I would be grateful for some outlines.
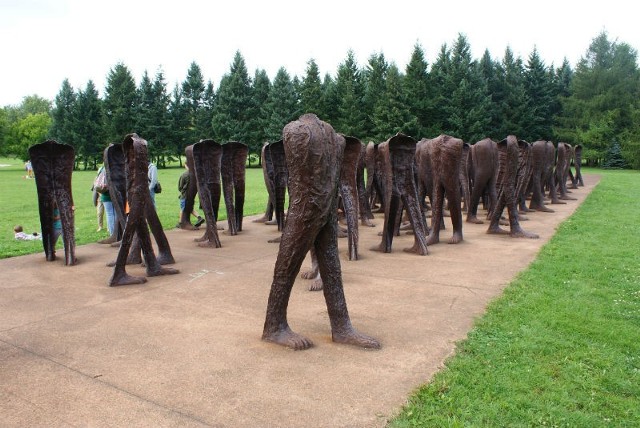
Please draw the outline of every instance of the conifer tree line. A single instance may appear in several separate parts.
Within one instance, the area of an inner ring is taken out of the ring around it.
[[[501,59],[495,58],[486,50],[480,59],[473,59],[468,40],[461,33],[450,47],[444,44],[430,64],[421,46],[416,44],[406,68],[402,71],[381,52],[372,54],[365,65],[358,65],[353,51],[349,51],[335,73],[321,76],[316,61],[309,59],[304,76],[292,76],[282,67],[271,81],[264,69],[257,69],[251,77],[241,53],[236,51],[228,73],[222,77],[217,88],[210,79],[206,81],[198,64],[192,61],[183,82],[169,90],[162,70],[152,77],[145,71],[138,85],[126,64],[118,63],[108,73],[103,98],[92,81],[76,91],[65,78],[53,103],[36,96],[25,97],[22,106],[0,109],[0,153],[24,157],[29,145],[49,139],[73,145],[78,159],[78,167],[95,168],[107,143],[121,141],[124,135],[134,131],[148,141],[151,158],[160,166],[183,155],[186,146],[207,137],[219,142],[240,141],[248,145],[256,164],[262,144],[280,139],[283,125],[310,111],[334,126],[337,132],[378,143],[399,132],[419,138],[432,138],[443,133],[452,135],[472,144],[486,137],[499,140],[511,133],[527,141],[546,140],[584,145],[583,157],[591,165],[614,165],[640,168],[640,72],[637,61],[637,52],[625,43],[609,40],[607,33],[602,31],[590,44],[586,54],[573,70],[566,59],[560,66],[546,65],[535,47],[525,61],[507,47]],[[615,163],[608,159],[613,152],[620,158]]]

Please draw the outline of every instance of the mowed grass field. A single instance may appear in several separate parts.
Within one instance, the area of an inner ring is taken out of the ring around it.
[[[466,339],[457,345],[457,351],[431,381],[413,393],[400,413],[389,423],[389,427],[640,427],[640,171],[583,170],[585,174],[600,173],[601,182],[572,217],[560,225],[556,234],[543,248],[534,262],[514,280],[477,321]],[[0,180],[0,258],[43,251],[40,242],[22,242],[13,240],[13,226],[21,223],[27,232],[40,230],[34,181],[25,179],[22,162],[0,158]],[[91,202],[91,185],[96,171],[77,171],[72,178],[76,208],[76,238],[79,246],[106,237],[106,232],[96,233],[95,210]],[[183,169],[176,167],[158,171],[164,192],[157,196],[157,208],[164,228],[174,227],[178,217],[177,180]],[[248,169],[245,215],[260,213],[265,209],[266,195],[261,169]]]
[[[42,241],[15,241],[13,229],[15,225],[22,225],[26,233],[40,232],[40,223],[35,179],[25,179],[24,163],[17,159],[0,158],[0,258],[4,258],[43,251]],[[72,178],[72,188],[75,207],[75,236],[77,245],[91,243],[108,236],[105,217],[103,231],[97,232],[97,220],[96,211],[92,201],[92,184],[97,171],[80,171],[74,171]],[[164,229],[173,228],[178,223],[180,211],[177,186],[178,180],[184,169],[177,165],[158,170],[159,178],[163,189],[162,193],[156,195],[156,208]],[[261,168],[248,168],[246,172],[246,188],[244,212],[246,216],[263,212],[266,206],[267,193]],[[226,227],[226,209],[222,195],[219,213],[221,224]],[[198,201],[196,197],[196,207],[203,216],[202,210],[198,208]],[[58,247],[62,249],[62,240],[58,240]]]

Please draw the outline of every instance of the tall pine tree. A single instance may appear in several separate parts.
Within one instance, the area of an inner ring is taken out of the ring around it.
[[[106,120],[107,138],[109,141],[118,142],[122,141],[125,135],[135,131],[137,95],[135,82],[128,68],[122,63],[118,63],[108,73],[105,91],[104,108]]]
[[[250,128],[252,108],[252,83],[248,73],[244,59],[238,50],[230,67],[230,72],[222,78],[218,89],[216,102],[213,113],[212,124],[216,140],[221,143],[232,141],[245,142],[250,136]]]

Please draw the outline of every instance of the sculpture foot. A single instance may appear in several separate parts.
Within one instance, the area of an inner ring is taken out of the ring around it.
[[[115,242],[116,242],[117,239],[113,236],[110,236],[110,237],[100,240],[97,241],[97,243],[102,244],[111,244]]]
[[[361,221],[361,225],[369,227],[375,227],[375,224],[370,221],[370,219],[362,219]]]
[[[407,253],[411,253],[419,255],[424,256],[429,254],[428,249],[427,247],[422,248],[421,246],[413,244],[415,245],[413,246],[408,248],[404,248],[403,251]]]
[[[206,241],[198,242],[198,246],[200,247],[209,248],[221,248],[221,244],[219,244],[215,242],[207,240]]]
[[[503,217],[501,217],[500,221],[499,219],[499,224],[503,226],[509,226],[510,224],[508,220],[507,220]]]
[[[253,223],[266,223],[268,220],[269,219],[265,216],[252,220]]]
[[[198,227],[195,226],[190,223],[178,223],[175,227],[183,230],[198,230]]]
[[[400,225],[400,230],[412,230],[413,228],[410,222],[405,222]]]
[[[175,261],[173,257],[169,254],[162,254],[162,253],[157,256],[157,260],[160,265],[164,265],[175,264]]]
[[[387,251],[386,250],[383,244],[381,242],[381,244],[371,247],[370,250],[373,251],[385,253],[391,253],[391,250]]]
[[[56,259],[56,255],[54,250],[53,252],[46,256],[46,260],[49,261],[55,261]]]
[[[294,332],[288,327],[275,332],[263,332],[262,340],[270,342],[296,350],[303,350],[311,348],[313,345],[312,341]]]
[[[120,247],[121,243],[121,241],[115,241],[110,244],[110,246],[116,248]]]
[[[500,226],[494,226],[496,227],[491,227],[487,230],[487,234],[495,234],[510,235],[510,232],[499,227]]]
[[[198,238],[194,238],[194,242],[203,242],[208,240],[207,234],[205,233],[202,237]]]
[[[474,224],[482,224],[485,223],[481,220],[477,218],[477,216],[472,215],[468,215],[466,221],[466,222]]]
[[[554,200],[553,201],[552,199],[551,204],[566,204],[566,202],[564,202],[558,199]]]
[[[137,265],[143,263],[142,259],[140,255],[141,254],[135,255],[130,254],[128,258],[126,260],[126,264],[129,265]]]
[[[463,238],[462,233],[454,233],[447,243],[452,244],[457,244],[463,241]]]
[[[438,243],[439,243],[439,236],[435,234],[431,234],[427,236],[427,245],[434,245]]]
[[[181,271],[177,270],[179,269],[162,267],[154,270],[147,270],[147,276],[153,277],[154,276],[168,275],[177,274]]]
[[[522,214],[519,214],[518,218],[520,222],[521,221],[528,221],[529,219],[526,215]]]
[[[318,275],[318,269],[313,269],[313,268],[309,270],[302,273],[301,274],[301,278],[306,279],[313,279],[317,277]]]
[[[510,236],[514,238],[521,238],[538,239],[539,235],[534,233],[528,232],[525,231],[521,229],[518,229],[510,233]]]
[[[126,274],[128,273],[122,273],[124,274],[114,275],[109,282],[109,286],[113,287],[116,286],[139,284],[146,283],[147,279],[144,277],[136,277]]]
[[[534,211],[539,211],[543,212],[552,213],[555,211],[549,208],[544,205],[535,205],[537,206],[530,207],[530,209],[532,208],[536,210]]]
[[[562,200],[577,200],[577,198],[566,196],[562,197],[559,198]]]
[[[348,237],[348,235],[347,231],[341,228],[338,228],[337,237],[340,238],[344,238]]]
[[[332,338],[333,342],[337,343],[353,345],[367,349],[380,349],[381,347],[380,343],[374,338],[370,336],[360,333],[355,330],[351,328],[347,331],[339,332],[332,332]]]
[[[322,279],[318,277],[311,282],[308,288],[309,291],[321,291],[323,288],[323,283]]]
[[[281,239],[281,237],[276,237],[278,238],[271,239],[266,242],[270,243],[280,243]]]
[[[273,219],[271,220],[265,221],[264,224],[267,225],[277,225],[277,220]]]

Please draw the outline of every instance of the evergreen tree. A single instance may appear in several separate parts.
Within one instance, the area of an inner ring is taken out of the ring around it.
[[[626,168],[626,163],[623,157],[620,145],[617,140],[614,139],[611,143],[605,157],[603,164],[603,168],[608,169],[622,169]]]
[[[378,99],[372,120],[375,126],[373,137],[374,141],[381,142],[386,140],[399,132],[407,134],[406,129],[414,129],[417,125],[417,120],[414,116],[410,114],[403,87],[403,78],[395,64],[390,64],[387,69],[384,95]]]
[[[325,113],[322,108],[322,84],[319,73],[319,69],[314,59],[310,59],[307,63],[306,73],[301,83],[300,94],[300,106],[303,113],[313,113],[321,118],[325,116]]]
[[[254,76],[252,92],[253,93],[252,102],[252,109],[250,135],[247,142],[250,152],[256,155],[261,153],[262,144],[268,140],[264,130],[268,127],[269,119],[268,99],[271,88],[271,83],[269,77],[264,69],[256,69]]]
[[[135,131],[136,117],[137,92],[135,82],[128,68],[122,63],[118,63],[109,71],[105,90],[104,109],[106,120],[107,137],[108,141],[119,142],[123,140],[124,136]]]
[[[184,106],[189,118],[188,135],[188,139],[194,143],[204,138],[200,131],[199,120],[201,117],[201,112],[204,107],[204,99],[205,85],[203,76],[200,68],[196,62],[192,62],[188,71],[186,79],[182,82],[182,95]]]
[[[218,90],[213,114],[212,123],[214,134],[220,143],[231,141],[245,142],[250,136],[250,128],[252,108],[252,83],[249,77],[244,59],[239,51],[237,51],[230,69],[230,73],[222,77]]]
[[[416,42],[409,62],[406,68],[403,88],[410,114],[416,118],[416,126],[413,128],[406,128],[405,132],[417,139],[431,136],[433,116],[433,96],[430,85],[429,75],[427,70],[428,66],[422,47]]]
[[[366,117],[364,113],[363,99],[364,91],[361,73],[357,65],[354,52],[349,49],[346,60],[339,65],[336,83],[337,107],[338,117],[336,117],[336,123],[332,124],[336,131],[359,138],[363,137],[365,130],[365,123]]]
[[[198,135],[200,139],[204,139],[211,138],[213,132],[211,124],[212,123],[213,111],[215,104],[215,92],[213,84],[209,79],[206,85],[204,93],[202,98],[203,102],[200,109],[198,111],[196,119],[196,135]]]
[[[339,113],[336,107],[338,106],[338,99],[337,86],[335,81],[329,73],[326,73],[322,83],[322,100],[321,109],[324,113],[325,117],[320,116],[320,119],[331,124],[335,129],[335,125],[338,121]]]
[[[185,149],[188,145],[193,144],[198,141],[190,141],[188,132],[190,123],[189,119],[189,115],[182,97],[182,93],[178,84],[174,88],[169,105],[169,121],[170,125],[169,132],[169,146],[171,151],[178,159],[182,167],[182,159],[185,155]]]
[[[160,166],[164,166],[166,162],[166,158],[173,154],[173,145],[171,141],[169,110],[170,97],[167,93],[167,89],[163,71],[159,69],[155,76],[151,90],[151,102],[148,106],[148,112],[146,113],[149,118],[148,138],[150,159]]]
[[[547,140],[552,139],[553,112],[554,98],[554,86],[553,75],[548,72],[535,47],[529,57],[524,77],[524,85],[528,103],[527,108],[527,118],[530,122],[526,128],[526,133],[521,137],[531,141],[542,139]]]
[[[107,145],[104,122],[103,103],[93,82],[89,80],[84,91],[81,91],[78,95],[76,106],[74,134],[75,148],[77,157],[82,160],[85,169],[89,168],[96,169],[96,164],[102,162],[103,158],[103,152]]]
[[[68,79],[64,79],[61,89],[55,98],[55,105],[52,114],[52,126],[50,134],[51,138],[59,142],[74,145],[73,132],[75,119],[74,115],[77,110],[76,105],[77,96],[74,90],[71,86]]]
[[[529,101],[525,88],[524,67],[521,58],[516,58],[511,49],[507,46],[502,63],[502,67],[504,71],[504,80],[503,84],[505,97],[501,106],[500,114],[502,118],[502,125],[496,138],[500,140],[511,134],[515,135],[520,138],[529,139],[527,130],[531,123],[531,119],[529,113]]]
[[[504,108],[506,96],[505,91],[505,71],[500,62],[493,60],[488,50],[485,50],[479,64],[482,75],[486,82],[490,99],[490,114],[489,131],[485,136],[494,139],[503,138],[504,133],[503,128],[503,121],[502,112]]]
[[[390,135],[386,135],[386,130],[394,124],[384,124],[377,122],[384,119],[382,115],[378,115],[377,108],[379,104],[384,104],[387,90],[386,86],[387,72],[389,67],[383,53],[370,55],[367,67],[364,72],[365,91],[363,101],[363,106],[366,119],[363,124],[363,134],[359,137],[365,141],[373,139],[374,141],[379,142],[386,140]],[[381,130],[385,130],[382,134],[384,137],[380,140],[380,134]]]
[[[571,82],[571,95],[563,101],[563,117],[559,120],[563,128],[560,132],[571,126],[576,130],[576,140],[567,142],[573,144],[580,142],[587,148],[585,156],[590,164],[595,164],[604,158],[612,140],[617,140],[631,164],[634,156],[640,157],[636,150],[630,149],[634,144],[625,138],[629,134],[628,130],[634,127],[635,112],[640,106],[640,73],[637,63],[637,52],[627,44],[608,41],[607,32],[601,32],[592,42],[585,56],[579,61]],[[598,130],[609,124],[611,137],[606,139],[592,139],[594,135],[603,135]],[[568,117],[574,119],[564,120]]]
[[[428,138],[432,138],[444,132],[448,123],[447,112],[451,107],[451,94],[455,88],[451,83],[449,76],[451,72],[451,53],[446,44],[443,44],[429,74],[433,92],[434,108],[432,117],[431,126],[425,131]]]
[[[477,62],[472,60],[469,45],[465,36],[460,34],[452,49],[450,72],[446,77],[446,86],[450,91],[450,102],[445,111],[447,115],[445,123],[445,131],[453,136],[460,138],[466,141],[478,141],[488,134],[491,117],[489,110],[491,105],[486,83]]]
[[[282,138],[282,131],[284,126],[291,121],[297,119],[299,115],[298,102],[293,84],[288,73],[284,68],[280,68],[275,76],[266,105],[266,109],[268,121],[265,130],[265,135],[268,141],[276,141]]]

